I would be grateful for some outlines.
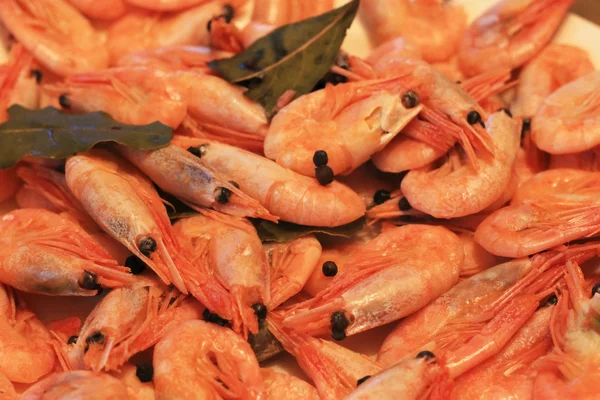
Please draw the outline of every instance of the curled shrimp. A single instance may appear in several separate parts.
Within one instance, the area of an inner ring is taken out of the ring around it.
[[[314,335],[329,333],[337,340],[402,318],[416,311],[451,288],[458,280],[459,271],[464,259],[464,253],[459,238],[445,228],[422,225],[407,225],[385,231],[354,254],[354,268],[334,279],[330,286],[312,299],[297,304],[280,312],[284,317],[283,324],[287,328]]]
[[[245,3],[245,0],[215,0],[177,12],[169,13],[160,13],[137,9],[128,13],[113,24],[108,29],[108,46],[111,62],[115,64],[121,57],[136,51],[172,45],[209,45],[209,35],[206,24],[214,16],[230,12]],[[225,5],[230,5],[229,9],[224,9]]]
[[[83,112],[104,111],[120,122],[129,124],[142,125],[158,121],[174,128],[180,125],[186,115],[187,104],[175,86],[167,72],[157,68],[144,66],[112,68],[108,70],[71,75],[62,82],[44,86],[43,90],[48,96],[59,99],[60,106],[64,109],[76,112]]]
[[[457,234],[463,244],[463,248],[465,253],[465,259],[460,272],[461,277],[469,277],[501,263],[502,258],[489,253],[474,240],[474,234],[471,232],[463,232]]]
[[[253,333],[258,333],[258,322],[252,308],[262,305],[263,307],[270,302],[270,283],[269,268],[262,244],[253,225],[245,220],[213,212],[206,212],[200,215],[177,221],[173,227],[183,246],[188,246],[189,252],[194,257],[191,261],[195,264],[207,264],[210,271],[216,275],[230,293],[241,315],[241,321],[234,320],[234,330],[246,334],[248,330]]]
[[[528,63],[524,67],[519,76],[519,83],[516,100],[511,106],[511,111],[514,116],[533,117],[543,103],[545,98],[562,86],[593,72],[595,69],[586,51],[577,47],[563,44],[550,44]]]
[[[36,60],[56,74],[62,76],[101,69],[108,66],[108,52],[102,38],[87,19],[69,4],[62,0],[6,0],[0,6],[0,19],[4,25],[33,56]]]
[[[319,258],[321,255],[321,245],[315,237],[311,235],[309,236],[301,237],[289,242],[265,244],[264,249],[270,263],[271,287],[270,300],[267,304],[267,309],[274,309],[302,290],[318,263]]]
[[[291,400],[319,400],[320,398],[316,389],[308,383],[292,375],[277,371],[272,368],[262,368],[261,373],[265,384],[266,398],[268,400],[277,400],[285,398]]]
[[[67,295],[94,296],[101,287],[120,287],[132,283],[133,279],[127,268],[118,266],[117,262],[78,224],[49,211],[37,209],[20,209],[4,215],[0,221],[0,225],[4,235],[0,240],[3,250],[0,260],[1,280],[22,291],[50,295]]]
[[[319,226],[340,226],[351,222],[364,215],[365,207],[360,197],[348,187],[335,181],[326,186],[320,185],[316,179],[298,174],[268,159],[238,148],[217,142],[179,136],[175,136],[172,143],[184,148],[197,147],[202,154],[201,161],[229,180],[235,181],[242,191],[260,202],[271,214],[289,222],[306,225]]]
[[[403,180],[401,186],[402,192],[412,207],[437,218],[454,218],[474,214],[488,207],[501,196],[510,181],[513,164],[519,144],[519,133],[518,124],[503,112],[491,114],[485,124],[494,144],[493,155],[479,159],[477,168],[472,165],[460,165],[459,155],[455,153],[450,155],[449,159],[436,169],[428,168],[410,171]]]
[[[315,166],[313,156],[317,150],[324,150],[328,156],[328,165],[336,175],[349,173],[368,160],[370,156],[384,148],[421,110],[421,104],[407,109],[402,102],[403,92],[399,92],[395,79],[344,83],[334,86],[329,85],[324,89],[300,97],[280,110],[272,121],[264,143],[265,155],[285,167],[307,176],[315,176]]]
[[[137,151],[124,146],[119,147],[119,152],[155,182],[161,189],[174,195],[185,202],[190,206],[198,210],[202,207],[208,207],[227,214],[276,220],[259,202],[244,193],[222,177],[216,172],[202,163],[199,157],[174,145],[170,145],[161,149],[148,152]]]
[[[212,70],[205,64],[214,59],[231,57],[233,53],[216,50],[210,47],[186,45],[174,45],[142,50],[128,54],[119,59],[115,66],[127,66],[140,65],[144,66],[151,65],[166,69],[173,68],[179,70],[192,69],[208,73]]]
[[[109,398],[120,399],[128,399],[127,387],[120,380],[105,373],[97,373],[89,371],[69,371],[65,372],[52,374],[33,385],[22,394],[22,400],[75,400],[79,399],[100,400]]]
[[[578,153],[589,150],[600,144],[600,128],[596,120],[596,116],[600,105],[600,97],[597,89],[600,85],[600,71],[591,73],[561,87],[545,99],[532,121],[532,138],[538,148],[552,154]]]
[[[4,375],[10,382],[31,383],[35,382],[44,375],[52,371],[55,365],[56,357],[50,344],[51,340],[50,333],[36,315],[27,309],[22,300],[15,296],[11,288],[0,283],[0,374]]]
[[[598,177],[597,173],[575,170],[556,170],[543,171],[530,179],[527,184],[521,186],[515,195],[511,205],[500,209],[488,216],[478,227],[475,233],[475,240],[488,251],[493,254],[509,257],[519,257],[532,254],[578,239],[597,234],[599,227],[597,205]]]
[[[401,36],[418,48],[424,60],[431,62],[446,61],[455,53],[461,37],[467,26],[467,20],[465,10],[460,6],[439,1],[423,0],[414,1],[404,0],[369,0],[361,4],[360,12],[372,38],[377,44]]]
[[[258,362],[249,344],[231,330],[220,326],[202,321],[188,321],[171,331],[156,345],[153,360],[155,388],[158,398],[170,398],[191,399],[200,398],[215,399],[222,398],[265,399],[265,388]]]
[[[574,0],[500,0],[474,21],[464,34],[458,50],[459,61],[461,68],[469,77],[499,67],[513,69],[517,68],[533,58],[551,40]]]
[[[126,2],[132,3],[131,1],[119,0],[110,0],[99,3],[93,0],[66,0],[80,12],[90,18],[101,20],[115,20],[123,16],[126,12],[127,9]]]

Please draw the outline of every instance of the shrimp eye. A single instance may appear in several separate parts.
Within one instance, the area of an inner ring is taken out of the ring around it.
[[[254,310],[255,314],[257,317],[259,321],[265,320],[267,316],[267,309],[265,305],[261,303],[256,303],[251,306]]]
[[[34,78],[38,84],[41,82],[43,75],[40,69],[34,69],[30,71],[30,76]]]
[[[481,122],[481,116],[477,111],[473,110],[474,111],[470,111],[467,116],[467,122],[471,125],[473,125]]]
[[[334,178],[334,174],[332,169],[329,166],[325,165],[323,166],[318,166],[315,170],[315,175],[320,185],[325,186],[333,182]]]
[[[409,202],[405,197],[402,197],[399,201],[398,206],[401,211],[407,211],[411,209],[412,207]]]
[[[228,182],[233,186],[238,189],[240,189],[240,185],[236,182],[231,180],[231,181]]]
[[[79,286],[84,289],[91,290],[96,290],[100,287],[99,286],[97,279],[97,275],[93,273],[86,270],[84,270],[84,272],[83,276],[79,282]]]
[[[196,156],[200,158],[206,154],[206,145],[201,145],[196,147],[192,146],[188,147],[187,151]]]
[[[420,104],[420,99],[419,95],[415,92],[411,90],[408,90],[402,97],[402,103],[405,108],[410,109],[415,107]]]
[[[143,255],[147,257],[149,257],[152,252],[156,251],[157,245],[156,241],[151,237],[143,237],[138,243],[138,248]]]
[[[219,315],[212,313],[207,309],[206,308],[203,312],[203,319],[208,322],[216,324],[224,327],[228,327],[230,322],[220,317]]]
[[[313,156],[313,162],[316,167],[324,166],[328,164],[328,156],[326,151],[322,150],[316,150]]]
[[[136,367],[136,375],[141,382],[144,383],[152,381],[153,377],[153,368],[152,364],[148,363],[141,363],[143,364],[138,364]]]
[[[227,4],[223,6],[223,11],[222,15],[227,23],[230,23],[235,15],[235,10],[231,5]]]
[[[383,190],[378,190],[374,195],[374,202],[377,206],[384,203],[391,198],[391,194],[389,191],[385,190],[381,189]]]
[[[227,204],[232,194],[232,191],[226,188],[222,187],[219,187],[216,192],[216,196],[215,196],[218,203],[223,204]]]
[[[502,111],[507,115],[512,118],[513,116],[511,112],[508,108],[501,108],[497,110],[499,111],[498,112]]]
[[[146,264],[138,257],[134,255],[130,256],[126,260],[124,265],[129,268],[130,268],[132,274],[135,275],[141,274],[146,268]]]
[[[592,289],[592,298],[596,293],[600,293],[600,283],[596,283]]]
[[[348,327],[350,323],[348,319],[345,315],[343,311],[337,311],[332,313],[330,321],[331,322],[332,336],[333,340],[339,341],[345,339],[346,335],[345,331],[347,327]]]
[[[558,299],[556,295],[557,294],[552,294],[543,302],[542,306],[546,306],[555,305],[558,303]]]
[[[416,357],[418,359],[424,358],[427,361],[435,358],[435,355],[431,352],[426,350],[418,353]]]
[[[358,380],[357,381],[357,386],[359,386],[371,377],[371,375],[367,375],[363,377]]]
[[[100,344],[104,344],[105,338],[104,334],[100,331],[96,331],[89,335],[85,340],[87,345],[93,344],[95,343]]]
[[[324,276],[329,277],[333,277],[337,275],[338,271],[338,267],[336,263],[332,261],[325,261],[322,266],[322,271]]]
[[[78,336],[74,335],[74,336],[69,337],[67,343],[68,344],[76,344],[78,339]]]
[[[59,103],[62,108],[67,109],[71,108],[71,102],[67,94],[61,94],[59,97]]]
[[[527,118],[528,119],[523,119],[522,123],[521,140],[522,141],[523,141],[526,133],[530,131],[531,127],[531,119]]]

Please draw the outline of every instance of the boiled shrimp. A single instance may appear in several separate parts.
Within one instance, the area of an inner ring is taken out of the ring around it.
[[[517,68],[529,61],[549,42],[560,25],[574,0],[500,0],[472,23],[463,36],[458,49],[458,55],[461,68],[469,77],[499,67],[513,69]]]
[[[33,56],[37,61],[56,74],[62,76],[101,69],[108,66],[108,53],[106,45],[100,35],[86,18],[64,0],[42,0],[34,2],[30,0],[6,0],[0,6],[0,19],[4,25]]]
[[[265,384],[266,398],[268,400],[277,400],[285,398],[292,400],[319,400],[320,398],[316,389],[308,383],[292,375],[277,371],[272,368],[262,368],[261,373]]]
[[[1,203],[13,197],[19,188],[21,183],[17,176],[15,167],[10,169],[0,170],[0,181],[2,184],[0,188],[0,203]]]
[[[158,0],[160,1],[152,0],[127,0],[128,3],[144,9],[155,11],[165,12],[169,12],[182,10],[197,6],[208,2],[211,0]]]
[[[544,49],[523,68],[519,76],[519,83],[516,100],[511,106],[511,111],[514,116],[533,117],[548,96],[557,89],[568,83],[591,73],[595,70],[587,52],[574,46],[559,44],[551,44]]]
[[[469,277],[501,263],[503,259],[488,252],[474,240],[474,236],[472,232],[462,232],[457,234],[462,243],[465,254],[464,262],[460,272],[461,277]]]
[[[209,33],[207,29],[207,23],[215,15],[219,15],[227,12],[223,7],[228,4],[235,9],[244,4],[246,0],[217,0],[172,13],[160,13],[137,9],[128,13],[108,28],[108,46],[111,62],[116,63],[121,57],[136,51],[173,45],[209,45]]]
[[[538,174],[521,186],[514,196],[511,205],[498,210],[486,218],[478,227],[475,233],[475,240],[487,250],[493,254],[509,257],[519,257],[532,254],[578,239],[598,233],[597,203],[595,194],[598,190],[598,178],[597,173],[575,170],[549,170]]]
[[[186,45],[174,45],[143,50],[128,54],[118,60],[116,66],[128,66],[139,65],[144,66],[151,65],[166,69],[173,68],[178,70],[193,69],[209,74],[212,70],[205,64],[214,59],[232,57],[232,53],[216,50],[210,47]]]
[[[538,148],[552,154],[561,154],[583,152],[591,149],[600,144],[600,128],[595,118],[600,107],[600,98],[597,89],[600,85],[600,71],[591,73],[561,87],[545,99],[532,121],[532,138]]]
[[[448,160],[436,169],[426,168],[409,172],[402,182],[401,186],[402,192],[412,207],[437,218],[454,218],[474,214],[488,207],[501,196],[510,181],[512,168],[519,142],[519,134],[518,123],[503,112],[499,112],[491,115],[486,122],[486,129],[490,134],[494,143],[493,156],[480,159],[478,168],[468,164],[461,166],[457,154],[451,154]]]
[[[375,71],[380,73],[389,69],[388,63],[394,63],[398,59],[402,58],[417,59],[422,59],[421,53],[418,47],[414,46],[411,42],[404,37],[400,36],[389,40],[381,44],[374,48],[365,61],[372,65]]]
[[[517,187],[519,187],[525,182],[538,173],[550,168],[551,157],[546,153],[538,149],[531,138],[531,131],[522,133],[521,147],[517,150],[517,154],[513,166],[513,171],[518,181]]]
[[[118,148],[119,152],[155,182],[161,189],[174,195],[192,207],[198,210],[202,207],[208,207],[224,213],[243,217],[247,216],[272,220],[277,220],[254,199],[244,193],[222,177],[216,172],[204,165],[199,157],[174,145],[170,145],[161,149],[148,152],[137,151],[124,146]]]
[[[158,398],[166,398],[193,399],[197,398],[216,399],[221,398],[266,399],[265,388],[258,362],[249,344],[229,329],[213,324],[201,321],[188,321],[171,331],[156,345],[153,359],[155,388]]]
[[[579,153],[555,155],[550,155],[548,169],[578,169],[586,171],[593,171],[595,172],[600,171],[600,147],[595,147],[594,149]]]
[[[39,102],[39,85],[38,75],[32,73],[33,62],[33,58],[21,44],[15,44],[11,47],[8,62],[0,67],[0,121],[4,121],[8,118],[7,109],[14,104],[18,104],[27,108],[36,109]]]
[[[279,243],[269,243],[264,245],[264,249],[270,264],[271,287],[270,300],[266,305],[268,309],[274,309],[301,291],[309,278],[317,266],[321,253],[321,245],[315,237],[311,235],[309,236],[301,237],[289,242]]]
[[[370,0],[362,3],[359,11],[374,42],[378,44],[397,37],[401,36],[418,48],[424,60],[431,62],[447,61],[456,51],[460,40],[467,26],[466,14],[462,6],[436,1],[421,0],[417,1],[400,0],[402,1],[385,0],[374,1]]]
[[[269,315],[267,320],[269,329],[289,353],[293,355],[302,369],[313,381],[321,399],[330,400],[339,399],[348,394],[357,386],[357,382],[366,376],[373,375],[381,371],[382,367],[377,363],[362,354],[354,352],[333,342],[318,338],[314,338],[303,333],[285,329],[282,325],[282,321],[276,315]]]
[[[115,20],[123,16],[127,10],[126,2],[132,3],[131,1],[119,0],[110,0],[99,3],[92,0],[66,0],[80,12],[90,18],[102,20]]]
[[[265,155],[285,167],[307,176],[315,176],[315,166],[313,162],[313,156],[317,150],[324,150],[328,156],[328,165],[335,174],[347,174],[369,159],[371,155],[383,149],[419,112],[422,106],[418,105],[412,108],[406,108],[402,103],[402,93],[397,92],[394,80],[384,81],[376,80],[328,86],[324,89],[300,97],[279,111],[273,119],[266,137],[264,147]]]
[[[354,254],[354,268],[334,279],[330,286],[312,299],[297,304],[279,313],[285,316],[283,323],[285,327],[314,335],[329,333],[337,340],[402,318],[416,311],[451,288],[458,281],[459,271],[464,259],[464,253],[459,238],[445,228],[423,225],[408,225],[385,231]]]
[[[101,287],[121,287],[132,283],[133,279],[127,268],[118,266],[117,262],[78,224],[51,212],[39,209],[22,209],[13,211],[3,216],[0,223],[4,235],[1,239],[3,252],[0,258],[1,281],[26,292],[50,295],[67,295],[94,296]]]
[[[17,394],[13,385],[1,372],[0,375],[0,400],[19,400],[20,396]]]
[[[167,72],[157,68],[144,66],[132,66],[109,69],[108,70],[71,75],[62,82],[44,86],[43,90],[48,96],[59,99],[60,105],[63,109],[76,112],[106,111],[117,121],[128,124],[143,125],[158,121],[174,128],[180,125],[186,115],[187,104]]]
[[[44,375],[52,371],[55,365],[56,358],[50,343],[51,339],[50,334],[46,328],[36,315],[27,309],[21,299],[17,298],[10,287],[0,284],[0,374],[12,382],[29,383],[35,382]]]
[[[117,378],[126,385],[129,397],[129,400],[155,400],[156,398],[153,382],[142,382],[137,375],[138,367],[130,363],[128,363],[121,367],[120,372],[114,372],[111,374]]]
[[[105,373],[97,373],[89,371],[67,371],[69,372],[55,373],[50,375],[36,383],[25,391],[22,395],[22,400],[75,400],[84,398],[90,400],[103,400],[108,398],[121,399],[128,399],[127,387],[120,380]]]
[[[344,185],[334,182],[326,186],[321,186],[316,179],[304,176],[287,169],[268,159],[232,146],[212,141],[176,136],[172,143],[184,148],[197,147],[202,153],[200,160],[227,179],[235,181],[242,191],[260,202],[271,214],[289,222],[306,225],[319,226],[340,226],[360,218],[365,212],[364,204],[358,195]]]

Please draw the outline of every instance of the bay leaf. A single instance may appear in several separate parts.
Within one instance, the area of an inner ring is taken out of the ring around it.
[[[102,112],[74,115],[65,113],[52,107],[48,107],[40,110],[30,110],[18,105],[13,105],[7,110],[9,119],[0,125],[0,169],[10,168],[26,155],[37,156],[54,159],[62,159],[90,149],[98,143],[107,142],[116,142],[138,150],[147,151],[165,146],[172,140],[172,128],[157,122],[148,125],[138,126],[123,124],[115,121],[107,114]]]
[[[305,236],[311,234],[319,234],[336,237],[349,238],[355,235],[366,227],[366,221],[364,217],[343,226],[329,228],[299,225],[287,222],[280,221],[279,224],[264,220],[256,220],[255,226],[258,234],[263,242],[286,242],[294,240],[299,237]]]
[[[273,115],[278,100],[287,90],[295,91],[295,97],[311,92],[317,83],[327,74],[337,57],[344,38],[358,11],[360,0],[354,0],[346,5],[321,15],[281,27],[255,42],[246,50],[230,58],[211,61],[207,64],[228,81],[248,87],[245,95],[251,99],[257,101],[264,106],[268,115]]]
[[[281,344],[270,331],[265,321],[261,321],[259,324],[259,330],[255,335],[251,334],[249,335],[248,340],[259,362],[263,362],[284,351],[283,347]]]

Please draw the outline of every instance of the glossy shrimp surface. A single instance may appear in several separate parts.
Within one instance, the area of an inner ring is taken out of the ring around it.
[[[50,375],[29,388],[22,396],[22,400],[74,400],[83,398],[93,400],[97,400],[109,398],[128,399],[127,387],[119,380],[105,373],[96,373],[89,371],[67,371],[69,372],[55,373]]]

